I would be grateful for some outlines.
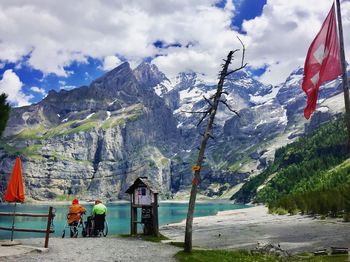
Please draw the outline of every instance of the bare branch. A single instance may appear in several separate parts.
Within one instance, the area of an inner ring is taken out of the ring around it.
[[[227,77],[229,75],[242,69],[246,67],[247,63],[244,64],[244,65],[227,73],[225,76]]]
[[[211,106],[213,106],[212,102],[203,95],[204,100]]]
[[[226,73],[225,77],[226,77],[231,74],[240,70],[246,67],[247,63],[244,63],[245,55],[245,46],[239,37],[237,35],[237,37],[241,44],[243,49],[242,51],[242,55],[241,66],[238,68],[231,71],[227,73]],[[238,50],[237,48],[236,50]]]
[[[240,117],[239,113],[231,108],[227,103],[226,101],[220,100],[218,101],[222,103],[230,110],[230,111],[234,113],[239,117]]]
[[[206,111],[179,111],[183,113],[200,114],[205,114],[210,112],[211,110],[210,109]]]
[[[238,36],[236,36],[240,42],[243,48],[242,52],[242,56],[241,67],[243,67],[245,55],[245,46],[241,40]]]
[[[205,114],[200,120],[197,125],[197,128],[201,123],[207,116],[211,111],[211,109],[206,113]]]
[[[221,94],[219,95],[226,94],[224,95],[229,95],[227,91],[218,92]]]
[[[214,139],[216,138],[209,133],[208,134],[208,135],[211,139],[215,140]]]

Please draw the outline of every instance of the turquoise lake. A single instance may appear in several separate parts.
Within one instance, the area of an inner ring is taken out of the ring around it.
[[[130,233],[130,203],[112,203],[107,205],[108,211],[107,218],[109,231],[108,235]],[[159,205],[159,222],[160,226],[181,221],[186,218],[188,205],[187,203],[161,202]],[[220,211],[246,208],[249,206],[243,205],[233,204],[229,202],[198,202],[196,204],[195,217],[215,215]],[[66,220],[67,212],[69,205],[52,205],[55,209],[54,230],[56,231],[50,236],[61,236]],[[15,227],[20,228],[25,228],[46,229],[47,218],[15,217]],[[15,212],[28,213],[36,213],[43,214],[48,213],[48,205],[38,205],[18,204]],[[40,233],[14,232],[14,238],[44,237],[44,234]],[[11,227],[12,223],[12,217],[6,217],[0,216],[0,227]],[[0,212],[13,212],[14,208],[14,204],[0,204]],[[0,239],[9,239],[12,232],[0,230]],[[87,215],[84,216],[84,222],[90,213],[93,205],[84,205],[87,209]],[[141,226],[138,230],[141,232]]]

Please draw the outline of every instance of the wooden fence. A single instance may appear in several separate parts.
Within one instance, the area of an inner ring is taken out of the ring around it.
[[[54,233],[55,231],[51,229],[51,224],[54,217],[53,210],[53,206],[52,208],[50,205],[48,214],[42,214],[22,213],[16,213],[0,212],[0,217],[3,216],[15,216],[36,217],[47,217],[47,225],[46,229],[36,229],[26,228],[4,227],[0,227],[0,230],[14,231],[23,232],[44,233],[45,233],[45,243],[43,247],[48,248],[49,237],[50,233]]]

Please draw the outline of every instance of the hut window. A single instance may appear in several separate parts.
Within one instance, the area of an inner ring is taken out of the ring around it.
[[[140,188],[138,190],[138,195],[140,195],[145,196],[146,194],[146,188],[144,187]]]

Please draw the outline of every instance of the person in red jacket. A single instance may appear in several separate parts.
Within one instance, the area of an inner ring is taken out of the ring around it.
[[[85,208],[79,204],[79,200],[78,199],[74,199],[72,202],[72,204],[69,208],[69,213],[67,217],[69,226],[79,222],[81,219],[82,214],[85,214],[86,210],[86,208]]]

